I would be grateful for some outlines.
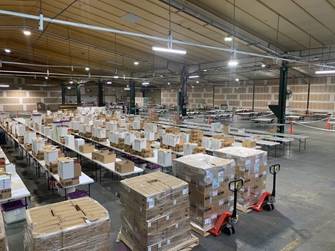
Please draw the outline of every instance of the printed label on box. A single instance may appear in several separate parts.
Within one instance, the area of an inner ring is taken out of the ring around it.
[[[148,207],[149,209],[154,207],[155,205],[155,203],[154,198],[148,197],[150,198],[147,198]]]
[[[188,188],[184,188],[186,189],[183,189],[182,193],[183,195],[187,195],[189,192]]]

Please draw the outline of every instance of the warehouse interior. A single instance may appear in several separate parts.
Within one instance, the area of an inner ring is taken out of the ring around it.
[[[335,114],[335,30],[331,24],[335,22],[335,0],[140,0],[53,0],[0,0],[0,205],[0,250],[186,250],[305,250],[335,250],[335,243],[331,237],[335,230],[334,209],[335,173],[334,166]]]

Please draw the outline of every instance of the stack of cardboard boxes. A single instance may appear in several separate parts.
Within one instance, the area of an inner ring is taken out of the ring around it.
[[[50,172],[57,174],[58,170],[58,164],[59,150],[54,146],[50,145],[46,145],[43,149],[44,155],[44,159],[46,166]]]
[[[159,172],[156,172],[128,179],[121,181],[121,187],[120,196],[122,205],[121,218],[121,235],[134,250],[170,250],[190,237],[189,201],[188,188],[187,183],[175,177]]]
[[[228,187],[229,182],[234,178],[235,163],[234,160],[215,157],[205,154],[200,153],[178,158],[173,161],[173,172],[175,176],[189,183],[190,194],[191,216],[191,221],[204,231],[207,231],[211,229],[216,221],[218,215],[222,214],[225,211],[231,211],[233,204],[233,197]]]
[[[241,210],[245,211],[251,206],[258,201],[259,196],[265,191],[266,185],[267,163],[267,152],[250,148],[240,147],[227,147],[214,152],[214,156],[217,156],[223,158],[227,158],[234,159],[236,163],[236,177],[244,179],[244,184],[243,189],[239,192],[238,199],[238,205]]]
[[[192,129],[190,132],[190,143],[194,143],[201,144],[203,135],[203,131],[196,129]]]
[[[92,152],[92,159],[100,162],[106,164],[115,162],[116,158],[116,155],[113,153],[107,150],[99,150],[101,151],[96,151]]]
[[[27,210],[27,224],[24,236],[24,250],[31,251],[64,250],[111,250],[112,246],[111,227],[110,217],[107,210],[96,201],[88,197],[66,201],[33,208]]]
[[[11,175],[10,173],[6,173],[4,168],[0,169],[0,199],[4,199],[12,197],[11,196]]]
[[[60,180],[60,182],[64,187],[79,184],[79,178],[81,175],[81,168],[80,163],[75,162],[74,159],[67,157],[62,157],[58,158],[58,173]]]
[[[32,141],[32,151],[35,157],[39,160],[43,160],[44,156],[44,152],[43,149],[45,145],[45,140],[39,136]]]

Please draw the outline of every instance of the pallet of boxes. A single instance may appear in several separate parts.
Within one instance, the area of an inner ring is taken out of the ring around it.
[[[212,229],[219,215],[226,211],[232,211],[233,203],[233,197],[228,187],[229,182],[234,179],[235,163],[233,159],[225,159],[216,157],[201,153],[186,156],[173,160],[173,172],[175,176],[189,183],[191,221],[192,229],[203,236],[207,236],[210,229]]]
[[[121,217],[121,229],[119,235],[119,240],[123,241],[132,251],[144,251],[168,250],[172,251],[183,250],[189,250],[198,244],[198,239],[190,233],[189,202],[188,184],[180,179],[164,173],[158,172],[148,174],[123,180],[121,184],[120,198],[122,206]]]
[[[82,198],[36,207],[27,210],[27,222],[24,237],[24,250],[29,251],[64,250],[95,250],[108,251],[112,249],[111,236],[111,222],[108,211],[96,201],[88,197]]]
[[[257,202],[261,194],[265,191],[266,185],[267,163],[267,152],[250,148],[242,147],[228,147],[213,152],[214,156],[222,158],[227,158],[234,159],[236,163],[236,177],[244,179],[244,184],[243,188],[239,192],[237,202],[237,208],[244,212],[248,212],[250,207]]]

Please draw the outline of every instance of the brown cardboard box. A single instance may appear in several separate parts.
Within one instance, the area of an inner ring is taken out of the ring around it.
[[[256,141],[247,139],[248,140],[244,140],[242,143],[243,148],[244,147],[251,148],[255,148],[256,146]]]
[[[11,197],[11,189],[7,189],[3,190],[0,190],[0,199],[6,199]]]
[[[62,250],[111,250],[112,245],[111,238],[111,224],[108,211],[97,202],[89,197],[86,197],[32,208],[27,210],[27,227],[25,231],[24,250],[33,251]]]
[[[116,154],[113,153],[107,150],[108,151],[96,151],[92,153],[92,159],[107,164],[107,163],[111,163],[115,162],[116,158]]]
[[[60,181],[60,182],[63,187],[66,187],[76,185],[80,183],[79,177],[74,177],[76,178],[62,180],[61,178]]]
[[[124,160],[116,162],[115,163],[115,170],[120,173],[126,173],[133,172],[134,170],[134,162],[133,162],[129,160]]]
[[[90,153],[94,152],[95,149],[93,145],[89,144],[83,144],[85,145],[80,145],[79,147],[79,151],[83,153]]]

